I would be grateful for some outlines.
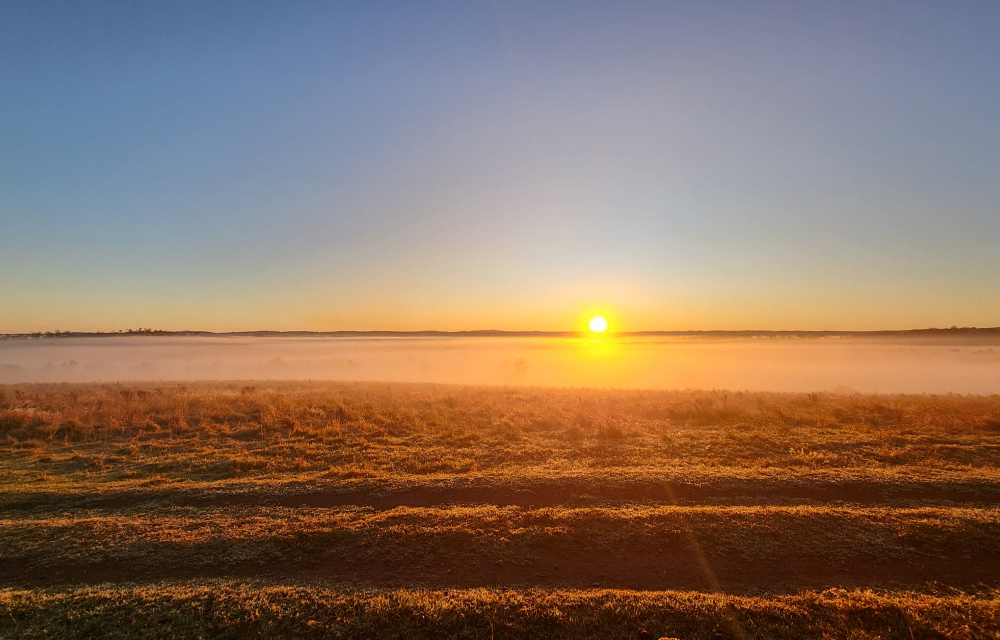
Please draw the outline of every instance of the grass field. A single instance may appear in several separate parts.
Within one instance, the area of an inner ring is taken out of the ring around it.
[[[683,638],[1000,638],[1000,397],[759,394],[713,391],[672,392],[329,383],[257,383],[127,385],[14,385],[0,389],[0,638],[45,637],[639,638],[639,631]]]

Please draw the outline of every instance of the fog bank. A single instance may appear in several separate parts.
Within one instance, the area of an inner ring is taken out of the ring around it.
[[[124,337],[0,340],[0,383],[36,382],[232,380],[239,379],[303,379],[432,382],[465,384],[658,388],[708,388],[763,391],[794,391],[847,390],[889,393],[1000,393],[1000,341],[985,339],[916,340],[860,338],[613,338],[597,341],[578,338],[468,338],[384,337],[380,338],[278,337]]]

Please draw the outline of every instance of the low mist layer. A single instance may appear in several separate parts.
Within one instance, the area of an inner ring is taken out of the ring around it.
[[[186,337],[130,337],[114,338],[74,338],[0,341],[0,383],[154,380],[303,379],[644,388],[716,388],[770,391],[803,391],[830,390],[895,393],[1000,393],[1000,344],[994,339],[973,338],[922,340],[858,338],[614,338],[597,341],[578,338],[412,338]]]

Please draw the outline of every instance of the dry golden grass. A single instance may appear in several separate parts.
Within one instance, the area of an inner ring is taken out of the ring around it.
[[[0,637],[222,637],[488,637],[492,621],[496,638],[633,637],[640,627],[682,637],[997,638],[1000,513],[1000,397],[830,395],[456,387],[346,383],[208,383],[183,385],[21,385],[0,387],[0,585]]]
[[[5,485],[18,487],[37,482],[122,482],[126,484],[280,478],[347,479],[365,477],[397,483],[399,478],[485,474],[517,476],[603,470],[630,471],[684,467],[762,472],[768,470],[902,473],[914,475],[995,473],[1000,457],[1000,397],[922,396],[850,396],[708,392],[669,392],[464,388],[425,385],[285,384],[271,386],[231,384],[141,386],[23,385],[0,389],[0,437]]]
[[[315,563],[338,558],[389,555],[397,562],[418,563],[427,558],[448,556],[450,564],[471,566],[477,560],[517,562],[533,556],[609,552],[627,548],[632,553],[660,554],[685,545],[692,534],[707,555],[753,561],[777,561],[790,556],[816,561],[849,559],[871,561],[932,559],[960,548],[964,555],[985,556],[1000,549],[1000,510],[989,508],[922,508],[910,509],[815,506],[775,507],[721,507],[631,506],[612,508],[526,508],[482,505],[439,508],[400,507],[387,511],[353,508],[332,509],[267,507],[166,508],[156,507],[116,512],[74,513],[70,516],[42,516],[0,519],[0,557],[38,568],[78,563],[125,562],[137,569],[178,562],[190,566],[256,562],[291,562],[304,557]]]
[[[80,588],[62,592],[0,590],[0,637],[7,638],[308,638],[371,638],[566,639],[635,638],[641,628],[660,635],[699,640],[726,638],[892,640],[936,638],[975,640],[1000,636],[1000,593],[969,594],[827,590],[823,592],[771,597],[746,597],[678,592],[641,592],[597,589],[593,590],[354,590],[313,584],[279,585],[259,583],[211,582],[207,584],[166,584],[139,586]]]

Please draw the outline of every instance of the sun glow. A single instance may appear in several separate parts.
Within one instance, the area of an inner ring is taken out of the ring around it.
[[[591,318],[588,323],[588,327],[591,332],[598,333],[604,333],[608,328],[609,323],[605,317],[599,315]]]

